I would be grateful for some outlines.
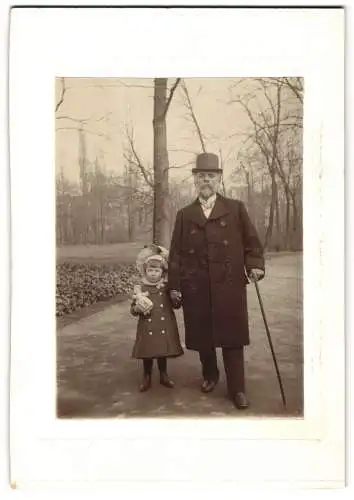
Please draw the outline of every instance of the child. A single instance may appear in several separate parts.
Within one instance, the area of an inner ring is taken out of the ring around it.
[[[162,247],[155,245],[147,246],[139,253],[136,264],[138,270],[141,276],[141,285],[135,286],[131,311],[132,315],[139,316],[136,339],[131,357],[143,360],[144,377],[139,392],[144,392],[150,389],[153,361],[156,357],[160,375],[160,382],[164,387],[173,388],[174,384],[167,374],[167,357],[179,357],[184,353],[180,342],[177,324],[172,304],[166,289],[166,280],[168,251]],[[181,306],[181,302],[173,304],[176,309]]]

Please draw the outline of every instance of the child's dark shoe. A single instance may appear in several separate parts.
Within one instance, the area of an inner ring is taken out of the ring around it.
[[[141,392],[145,392],[151,388],[151,375],[145,375],[142,383],[140,386],[139,391]]]
[[[171,379],[169,379],[168,375],[165,373],[161,373],[160,376],[160,384],[168,388],[174,388],[175,384],[174,383]]]

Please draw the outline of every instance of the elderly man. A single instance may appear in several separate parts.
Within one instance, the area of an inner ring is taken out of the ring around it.
[[[182,300],[185,328],[185,341],[187,349],[198,351],[202,367],[203,381],[200,389],[206,393],[211,392],[219,381],[219,374],[216,353],[216,348],[221,347],[229,397],[237,408],[244,409],[249,406],[245,393],[244,360],[244,346],[249,344],[249,334],[246,287],[249,278],[259,281],[264,275],[264,259],[262,246],[255,229],[250,220],[244,205],[241,201],[223,197],[218,192],[222,174],[216,154],[204,153],[197,156],[196,165],[192,171],[198,198],[177,213],[170,249],[168,286],[171,299],[176,305]]]

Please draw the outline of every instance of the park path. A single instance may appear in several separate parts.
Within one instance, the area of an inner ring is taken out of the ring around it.
[[[155,370],[152,389],[142,395],[138,391],[141,375],[140,362],[131,358],[131,351],[135,336],[136,319],[129,314],[129,301],[121,302],[64,327],[57,331],[58,413],[61,417],[109,418],[116,417],[189,416],[219,417],[252,416],[291,416],[302,417],[303,409],[302,269],[302,254],[295,254],[274,257],[267,261],[267,276],[260,284],[260,288],[287,398],[287,410],[283,409],[277,379],[254,286],[248,286],[249,313],[251,344],[245,349],[247,394],[250,401],[249,410],[239,412],[226,397],[226,386],[221,357],[218,352],[221,377],[219,385],[213,393],[205,395],[200,392],[200,367],[197,353],[186,350],[184,356],[169,362],[169,372],[177,386],[172,390],[159,386],[157,370]],[[184,335],[182,314],[177,310],[177,317],[183,343]]]

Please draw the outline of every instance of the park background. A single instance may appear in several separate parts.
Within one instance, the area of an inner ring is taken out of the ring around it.
[[[235,415],[224,396],[222,385],[210,399],[198,394],[199,368],[196,356],[189,352],[180,360],[171,362],[171,371],[180,389],[171,395],[156,386],[153,398],[136,394],[141,369],[129,356],[135,333],[135,321],[128,312],[129,297],[136,275],[134,264],[137,253],[144,244],[153,240],[168,247],[177,210],[193,200],[194,192],[191,170],[197,154],[204,151],[217,153],[224,173],[221,190],[226,196],[243,200],[262,240],[267,257],[267,274],[261,289],[287,395],[288,405],[284,413],[255,291],[249,286],[251,347],[247,349],[248,390],[252,404],[248,414],[281,414],[301,416],[303,411],[302,348],[302,181],[303,79],[291,77],[262,78],[140,79],[57,78],[56,84],[55,120],[56,136],[56,211],[57,279],[56,310],[57,318],[58,414],[62,416]],[[178,313],[179,328],[183,339],[183,320]]]

